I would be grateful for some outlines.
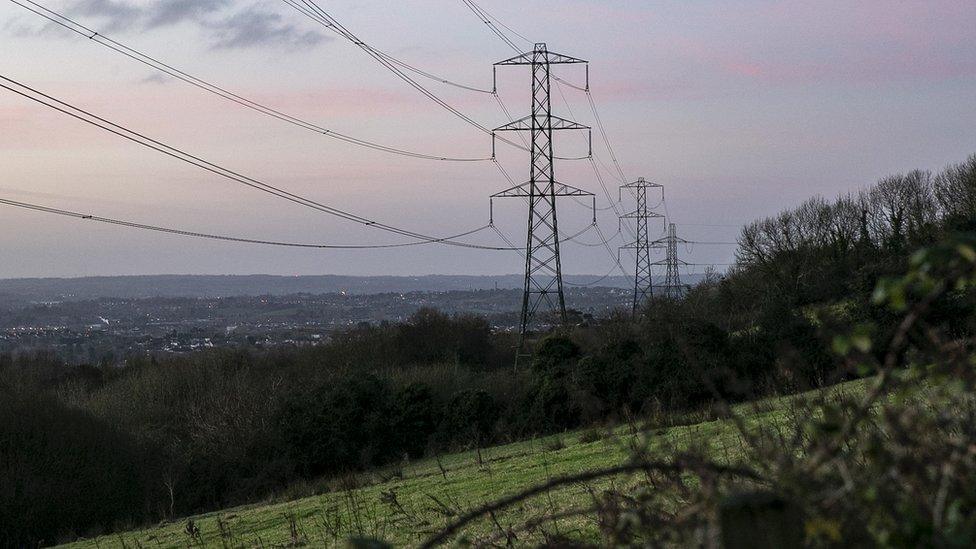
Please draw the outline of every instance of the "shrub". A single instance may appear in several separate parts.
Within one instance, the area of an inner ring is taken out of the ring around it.
[[[394,394],[389,384],[373,376],[347,377],[335,385],[322,385],[286,403],[275,421],[285,448],[287,448],[301,475],[307,477],[352,470],[385,463],[398,456],[401,450],[395,432],[395,419]]]
[[[427,386],[417,383],[413,383],[398,391],[395,398],[394,429],[397,440],[397,448],[402,450],[409,458],[416,458],[422,456],[428,446],[429,438],[436,430],[440,408],[435,400],[432,392]]]
[[[459,445],[480,445],[490,440],[495,423],[500,414],[497,404],[490,394],[482,390],[466,390],[456,393],[450,400],[445,410],[439,429],[439,436],[442,446]]]

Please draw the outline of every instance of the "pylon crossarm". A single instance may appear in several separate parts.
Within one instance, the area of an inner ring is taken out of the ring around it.
[[[528,65],[541,63],[554,64],[571,64],[588,63],[588,61],[557,53],[547,51],[545,44],[540,43],[535,45],[535,50],[531,52],[526,52],[505,60],[495,63],[495,66]]]
[[[622,188],[663,188],[664,186],[660,184],[647,181],[643,178],[639,178],[637,181],[625,184],[620,186]]]
[[[574,187],[570,185],[558,182],[554,182],[555,190],[554,195],[557,196],[595,196],[593,193]]]
[[[494,129],[493,132],[510,131],[516,131],[547,130],[590,130],[590,127],[564,118],[553,115],[548,117],[548,125],[541,123],[537,120],[533,128],[533,114],[514,121]]]
[[[544,192],[531,193],[532,182],[527,182],[512,187],[491,195],[491,198],[522,198],[532,196],[548,195],[550,193]],[[592,196],[596,196],[592,193],[560,182],[554,182],[554,196],[573,196],[577,197]]]
[[[662,248],[668,245],[669,240],[669,236],[664,238],[648,242],[651,247],[660,247]],[[678,238],[674,238],[672,241],[675,243],[692,244],[692,242],[687,241],[683,239]]]
[[[621,218],[626,219],[654,218],[664,218],[664,215],[650,210],[645,211],[635,210],[635,211],[620,216]]]

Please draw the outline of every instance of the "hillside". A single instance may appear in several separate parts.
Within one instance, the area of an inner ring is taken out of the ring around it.
[[[349,537],[377,537],[399,545],[416,545],[426,537],[422,530],[435,531],[459,513],[560,476],[622,464],[627,460],[632,444],[646,442],[653,453],[664,456],[691,446],[704,445],[717,461],[733,461],[741,455],[741,437],[732,420],[709,420],[669,427],[623,426],[607,431],[585,430],[418,461],[399,467],[326,482],[317,487],[299,486],[292,491],[323,491],[327,493],[289,501],[240,507],[191,517],[200,534],[195,540],[187,532],[187,520],[181,519],[151,528],[80,541],[64,546],[78,548],[207,546],[212,547],[292,546],[302,544],[314,546],[339,546]],[[518,524],[535,514],[563,510],[585,504],[590,496],[584,486],[575,485],[529,501],[508,513],[495,515],[501,525]],[[788,423],[795,401],[816,396],[812,394],[770,399],[736,407],[734,411],[750,425],[774,426]],[[835,386],[829,392],[860,393],[865,383],[858,381]],[[573,520],[558,527],[594,535],[591,525]],[[482,522],[466,532],[468,536],[490,535],[495,526]],[[694,422],[694,415],[666,419],[670,423]]]

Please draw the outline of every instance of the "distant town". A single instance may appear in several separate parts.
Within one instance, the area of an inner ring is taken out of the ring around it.
[[[522,290],[514,287],[495,289],[491,277],[478,277],[462,282],[474,287],[493,289],[441,290],[436,288],[457,286],[459,282],[446,277],[418,278],[354,283],[349,286],[374,290],[399,286],[426,288],[421,290],[372,293],[338,291],[273,295],[215,295],[228,285],[193,277],[165,277],[169,286],[152,277],[120,277],[113,280],[87,279],[0,281],[0,353],[50,352],[71,363],[123,365],[129,357],[186,353],[209,348],[267,348],[317,345],[328,340],[334,333],[363,324],[403,321],[422,308],[433,308],[449,314],[474,314],[486,318],[497,331],[516,330]],[[623,287],[568,287],[566,300],[577,324],[607,317],[612,311],[629,309],[633,292]],[[260,290],[238,282],[233,291],[247,292]],[[307,286],[308,280],[281,277],[286,281]],[[263,285],[287,292],[290,284]],[[189,295],[144,297],[154,292]],[[626,280],[610,280],[623,286]],[[126,297],[104,297],[115,293]],[[510,285],[517,278],[503,280]]]

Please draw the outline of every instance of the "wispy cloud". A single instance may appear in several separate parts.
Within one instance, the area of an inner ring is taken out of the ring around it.
[[[103,20],[102,29],[106,32],[125,30],[133,27],[141,17],[143,10],[129,3],[117,0],[78,0],[68,9],[68,13],[73,16],[83,16],[97,18]]]
[[[195,24],[207,32],[210,46],[215,49],[240,49],[258,47],[277,47],[287,49],[316,46],[328,40],[326,36],[315,30],[304,30],[286,20],[281,14],[259,8],[255,5],[242,6],[243,2],[232,0],[155,0],[147,5],[123,0],[75,0],[64,10],[69,16],[97,20],[91,25],[101,32],[109,33],[139,30],[150,30],[184,24]],[[3,27],[6,32],[20,35],[50,31],[56,25],[48,25],[32,31],[30,27],[8,23]]]
[[[249,8],[217,23],[207,25],[218,34],[213,46],[220,49],[245,48],[268,45],[277,45],[293,48],[318,45],[326,38],[316,31],[303,31],[291,24],[283,22],[281,15],[254,8]]]
[[[175,25],[187,21],[201,21],[205,16],[224,9],[230,4],[230,0],[165,0],[154,4],[147,10],[145,28],[154,28]]]
[[[140,80],[139,82],[144,84],[148,84],[165,85],[175,80],[170,77],[157,72],[150,75]]]

